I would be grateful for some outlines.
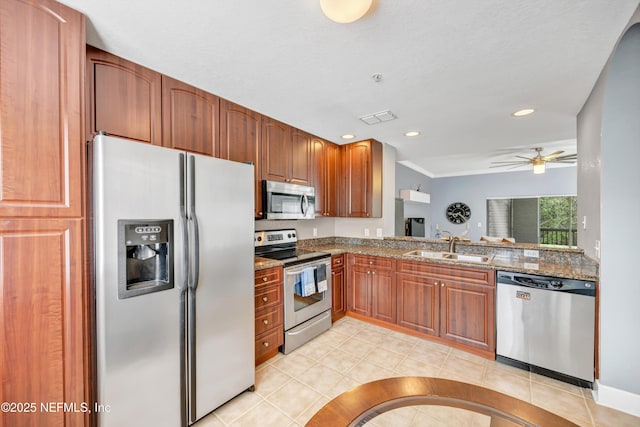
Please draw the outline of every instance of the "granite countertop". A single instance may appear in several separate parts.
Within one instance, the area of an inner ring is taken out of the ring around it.
[[[421,249],[440,251],[448,251],[448,244],[436,241],[418,241],[414,239],[399,238],[367,239],[327,238],[304,240],[299,242],[299,246],[336,255],[347,253],[386,257],[421,262],[451,265],[481,269],[502,270],[583,280],[598,281],[598,264],[583,254],[582,250],[575,248],[566,248],[544,247],[530,245],[526,246],[502,245],[470,243],[459,243],[456,247],[456,253],[484,255],[492,257],[488,263],[469,262],[435,258],[426,258],[404,255],[412,250]],[[259,270],[272,267],[281,266],[283,262],[256,257],[255,269]],[[540,258],[524,258],[522,250],[540,250]]]

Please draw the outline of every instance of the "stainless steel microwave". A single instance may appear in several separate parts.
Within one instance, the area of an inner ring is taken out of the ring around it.
[[[263,218],[268,219],[311,219],[315,218],[315,189],[308,186],[265,180],[263,182]]]

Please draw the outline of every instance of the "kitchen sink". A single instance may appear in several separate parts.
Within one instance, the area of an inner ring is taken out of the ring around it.
[[[440,252],[420,250],[415,250],[403,254],[406,256],[414,256],[423,258],[442,259],[446,259],[456,261],[466,262],[483,263],[487,263],[491,261],[492,257],[482,255],[466,254],[462,254],[446,252]]]

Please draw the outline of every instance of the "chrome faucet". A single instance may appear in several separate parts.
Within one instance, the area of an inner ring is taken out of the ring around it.
[[[449,253],[454,253],[455,251],[455,247],[456,241],[462,240],[459,238],[461,237],[451,235],[449,239]]]

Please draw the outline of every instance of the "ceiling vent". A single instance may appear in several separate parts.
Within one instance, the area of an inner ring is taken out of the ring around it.
[[[397,118],[391,111],[387,110],[376,113],[363,116],[358,119],[369,125],[371,125],[379,123],[393,120]]]

